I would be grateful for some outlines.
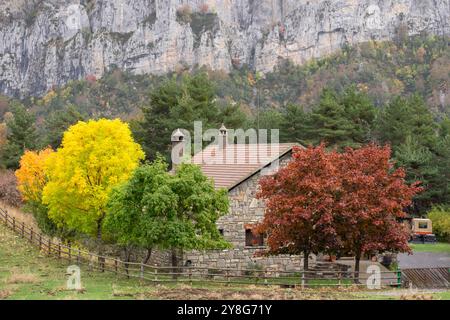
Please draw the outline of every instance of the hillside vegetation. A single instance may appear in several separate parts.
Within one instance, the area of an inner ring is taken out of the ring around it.
[[[356,85],[365,90],[377,105],[381,105],[397,95],[405,96],[417,92],[423,97],[435,115],[449,114],[450,96],[448,92],[450,83],[450,49],[448,37],[443,38],[436,36],[421,36],[406,38],[399,35],[397,41],[387,42],[377,42],[373,41],[353,46],[345,46],[338,52],[328,57],[312,61],[302,66],[297,66],[288,61],[280,61],[275,71],[262,78],[244,66],[229,74],[217,71],[207,71],[223,104],[237,103],[250,114],[258,104],[262,108],[279,107],[290,103],[302,105],[309,110],[319,98],[322,88],[327,87],[339,91],[349,85]],[[82,80],[72,81],[62,88],[55,88],[42,97],[29,97],[24,104],[35,113],[40,121],[56,111],[72,106],[80,113],[90,117],[120,117],[126,120],[135,117],[140,110],[141,105],[147,101],[150,94],[163,80],[174,77],[179,79],[184,73],[199,72],[196,68],[190,70],[186,68],[165,76],[133,75],[118,69],[109,70],[100,80],[91,75]],[[0,101],[0,117],[8,111],[12,101],[4,97]]]
[[[448,94],[450,57],[449,38],[430,36],[404,37],[400,31],[394,42],[368,42],[352,47],[345,47],[329,57],[312,61],[302,66],[296,66],[288,61],[281,61],[275,71],[264,76],[242,67],[229,74],[202,69],[182,70],[165,76],[133,75],[118,69],[111,70],[100,80],[91,75],[82,80],[71,82],[62,88],[55,88],[42,97],[30,97],[23,101],[5,98],[0,98],[0,168],[17,169],[24,150],[41,150],[49,146],[54,150],[60,147],[64,132],[81,120],[119,117],[129,126],[133,138],[142,148],[148,160],[154,160],[159,153],[169,160],[171,147],[170,135],[177,128],[183,128],[192,132],[194,121],[202,121],[203,130],[217,128],[223,123],[229,128],[256,128],[279,129],[281,142],[296,142],[306,145],[317,145],[324,141],[329,147],[343,150],[347,147],[357,148],[372,143],[392,145],[392,159],[406,170],[408,183],[420,181],[425,191],[416,197],[411,213],[423,215],[434,205],[448,206],[450,202],[450,141],[449,98]],[[11,174],[0,177],[0,198],[5,199],[13,193],[8,188],[12,178]]]

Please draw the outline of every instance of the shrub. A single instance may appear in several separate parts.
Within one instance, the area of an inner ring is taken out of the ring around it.
[[[443,241],[450,242],[450,211],[448,208],[440,207],[434,207],[428,214],[428,218],[432,220],[432,224],[433,230],[439,239]]]
[[[247,276],[253,277],[256,276],[263,276],[264,274],[264,266],[260,264],[251,262],[250,263],[249,262],[245,271],[244,270],[244,275]]]
[[[180,22],[186,23],[190,23],[192,20],[192,11],[191,7],[187,4],[185,4],[183,5],[177,9],[177,20]]]
[[[205,14],[209,12],[209,8],[208,4],[204,3],[200,5],[199,10],[201,13]]]
[[[20,193],[17,189],[17,181],[13,171],[6,170],[0,172],[0,200],[11,206],[18,207],[22,204]]]

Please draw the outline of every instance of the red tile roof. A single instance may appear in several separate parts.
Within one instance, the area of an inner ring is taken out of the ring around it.
[[[210,145],[200,152],[193,156],[192,162],[200,166],[203,173],[214,181],[216,189],[223,188],[230,190],[279,158],[291,151],[293,146],[298,145],[293,143],[286,143],[282,144],[227,144],[225,148],[222,148],[218,145]]]

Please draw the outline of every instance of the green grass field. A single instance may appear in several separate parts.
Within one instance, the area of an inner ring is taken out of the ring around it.
[[[82,269],[81,276],[83,291],[70,291],[66,289],[67,276],[66,275],[67,263],[59,261],[55,258],[50,258],[33,247],[0,223],[0,299],[20,299],[24,300],[33,299],[43,300],[50,299],[146,299],[227,299],[231,300],[244,299],[272,300],[279,299],[396,299],[401,297],[389,291],[384,295],[375,295],[370,292],[364,292],[353,287],[341,288],[325,288],[305,289],[281,288],[277,286],[233,285],[229,286],[219,284],[199,283],[193,285],[179,284],[158,284],[147,282],[141,282],[137,279],[128,279],[108,273],[92,272]],[[450,299],[450,292],[443,292],[431,296],[437,299]]]
[[[450,254],[450,243],[438,243],[434,244],[410,244],[411,247],[413,251],[418,252],[428,252],[441,253],[445,253]]]

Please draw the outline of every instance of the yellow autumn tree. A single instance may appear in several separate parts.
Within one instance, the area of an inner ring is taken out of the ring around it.
[[[42,199],[42,191],[47,181],[44,168],[45,162],[54,151],[50,148],[47,148],[41,151],[26,151],[20,160],[20,167],[15,173],[17,180],[17,188],[21,193],[23,200],[37,202],[35,203],[40,203]]]
[[[48,206],[50,219],[54,221],[58,226],[62,226],[101,238],[101,225],[106,213],[106,205],[110,191],[115,186],[127,180],[132,172],[144,157],[144,153],[139,144],[134,142],[128,125],[117,119],[113,120],[101,119],[97,121],[79,122],[68,129],[64,134],[61,147],[46,160],[45,168],[48,178],[48,182],[43,191],[43,202]]]

